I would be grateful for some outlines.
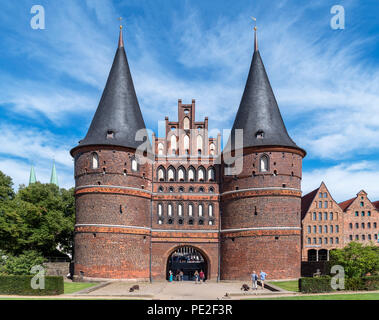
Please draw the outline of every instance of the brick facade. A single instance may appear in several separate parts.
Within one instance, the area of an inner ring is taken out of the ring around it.
[[[356,241],[364,244],[373,243],[379,246],[378,240],[379,224],[379,212],[373,203],[369,200],[365,191],[360,191],[355,198],[350,199],[340,203],[335,201],[323,181],[319,187],[302,198],[302,261],[307,262],[329,261],[329,254],[331,250],[345,247],[350,241]]]

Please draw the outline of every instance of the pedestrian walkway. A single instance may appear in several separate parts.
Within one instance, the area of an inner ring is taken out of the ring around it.
[[[244,296],[259,295],[269,295],[273,293],[271,290],[259,288],[260,289],[246,292],[241,290],[243,282],[207,282],[199,284],[192,282],[185,281],[181,282],[168,282],[138,283],[140,289],[130,293],[129,290],[135,283],[118,281],[116,282],[109,282],[107,286],[103,286],[84,295],[93,297],[98,296],[117,296],[140,297],[141,299],[145,299],[180,300],[210,300],[225,299],[240,298]]]

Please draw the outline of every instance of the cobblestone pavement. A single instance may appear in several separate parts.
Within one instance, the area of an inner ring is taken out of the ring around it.
[[[124,282],[120,281],[118,282],[112,282],[106,286],[98,289],[86,294],[86,296],[133,296],[145,298],[168,300],[209,300],[226,299],[235,295],[238,294],[240,299],[244,293],[241,289],[243,282],[209,282],[198,284],[186,281],[180,282],[163,282],[143,283],[138,283],[140,290],[130,293],[128,289],[136,283]],[[270,290],[260,288],[254,292],[250,290],[246,295],[252,295],[272,294]]]

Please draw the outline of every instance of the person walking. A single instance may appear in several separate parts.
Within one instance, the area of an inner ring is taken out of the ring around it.
[[[182,269],[180,272],[180,281],[183,281],[184,274]]]
[[[264,282],[266,278],[267,274],[261,270],[260,272],[260,276],[261,286],[263,290],[264,288]]]
[[[173,280],[173,273],[170,269],[169,271],[169,282],[172,282]]]
[[[199,274],[197,270],[196,270],[194,274],[195,280],[195,284],[197,284],[199,280]]]
[[[254,270],[252,274],[251,273],[252,285],[252,290],[257,290],[257,284],[258,276]]]
[[[200,284],[202,281],[203,283],[205,279],[205,275],[202,269],[199,274],[200,280]]]

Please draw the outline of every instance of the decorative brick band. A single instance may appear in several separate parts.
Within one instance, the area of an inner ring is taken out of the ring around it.
[[[189,243],[193,244],[198,243],[217,243],[219,242],[218,238],[216,239],[212,239],[206,238],[208,239],[194,238],[179,238],[181,239],[175,238],[167,238],[163,237],[165,238],[152,238],[152,242],[156,242],[159,243],[163,242],[178,243],[178,242],[183,243]]]
[[[103,185],[99,185],[97,186],[83,186],[76,188],[75,193],[75,195],[85,194],[92,193],[103,193],[118,194],[134,196],[141,197],[149,199],[151,199],[151,192],[146,190],[137,188],[129,187],[115,186]]]
[[[260,229],[258,230],[247,230],[243,231],[227,232],[222,232],[221,235],[224,238],[245,237],[252,237],[273,236],[283,236],[300,235],[302,230],[298,229]]]
[[[179,237],[179,239],[185,238],[198,239],[210,239],[208,238],[214,239],[218,239],[218,231],[214,232],[194,233],[183,231],[170,232],[164,231],[154,231],[153,230],[152,235],[154,241],[157,238],[170,238],[172,239],[175,238],[177,242]]]
[[[250,188],[252,189],[247,189],[231,191],[226,192],[222,194],[221,195],[222,200],[226,200],[240,198],[256,197],[263,196],[288,196],[301,198],[302,192],[301,194],[301,190],[288,188]]]
[[[179,193],[171,194],[161,194],[157,193],[159,194],[153,194],[152,199],[157,201],[160,200],[181,200],[186,201],[184,200],[193,201],[197,201],[195,200],[202,201],[216,201],[220,200],[218,195],[211,194],[213,195],[205,194],[183,194]]]
[[[149,229],[147,228],[140,227],[126,226],[117,226],[97,225],[76,225],[75,228],[75,232],[80,233],[112,233],[131,234],[146,235],[150,235],[151,233]]]

